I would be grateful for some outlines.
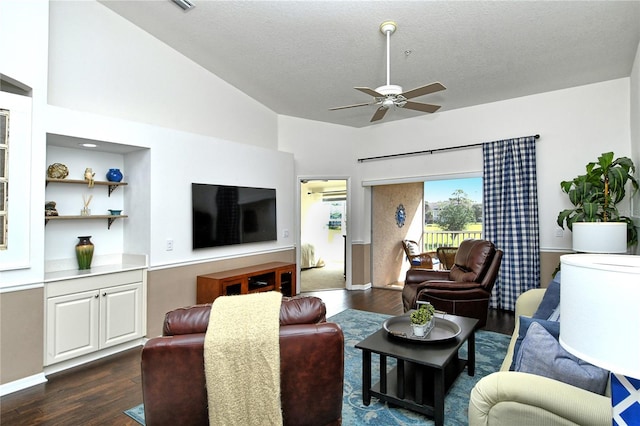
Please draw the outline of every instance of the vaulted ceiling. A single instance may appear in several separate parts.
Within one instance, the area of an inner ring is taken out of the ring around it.
[[[368,126],[377,107],[372,105],[329,112],[330,107],[370,102],[373,98],[352,88],[357,86],[374,88],[386,84],[386,38],[378,28],[383,21],[392,20],[399,26],[391,38],[390,82],[408,90],[436,81],[446,86],[446,90],[414,99],[416,101],[441,105],[439,112],[629,76],[640,40],[640,1],[227,1],[191,0],[196,7],[185,12],[170,0],[102,0],[101,3],[279,114],[356,127]],[[426,115],[415,111],[401,109],[389,111],[381,122]]]

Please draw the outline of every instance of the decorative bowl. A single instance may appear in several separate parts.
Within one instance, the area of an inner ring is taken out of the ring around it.
[[[113,215],[118,216],[116,215],[121,215],[122,210],[119,210],[109,209],[110,214]]]

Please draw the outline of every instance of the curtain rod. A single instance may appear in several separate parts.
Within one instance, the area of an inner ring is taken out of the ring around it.
[[[419,151],[410,152],[377,156],[372,157],[360,158],[357,161],[360,163],[367,161],[379,160],[384,159],[416,155],[429,154],[433,154],[439,152],[454,150],[458,150],[481,146],[485,143],[492,143],[490,142],[486,142],[482,143],[478,143],[458,146],[450,147]],[[537,134],[532,136],[536,139],[539,139],[541,135]]]

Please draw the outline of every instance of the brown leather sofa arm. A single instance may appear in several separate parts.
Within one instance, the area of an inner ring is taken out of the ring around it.
[[[450,288],[449,289],[443,288],[433,288],[426,286],[417,295],[417,301],[430,301],[434,304],[433,300],[443,299],[448,300],[454,298],[459,301],[474,300],[485,298],[487,293],[479,285],[474,288],[462,289],[457,290]]]
[[[417,284],[421,283],[425,281],[436,280],[442,280],[440,281],[448,280],[449,275],[449,271],[441,271],[425,269],[419,269],[409,269],[406,274],[405,280],[405,284]]]
[[[447,281],[428,281],[422,288],[422,290],[428,289],[431,290],[444,290],[459,291],[477,289],[482,287],[479,283],[473,282]]]

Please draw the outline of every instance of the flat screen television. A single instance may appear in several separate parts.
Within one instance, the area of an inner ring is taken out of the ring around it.
[[[192,239],[193,249],[277,240],[276,189],[192,183]]]

